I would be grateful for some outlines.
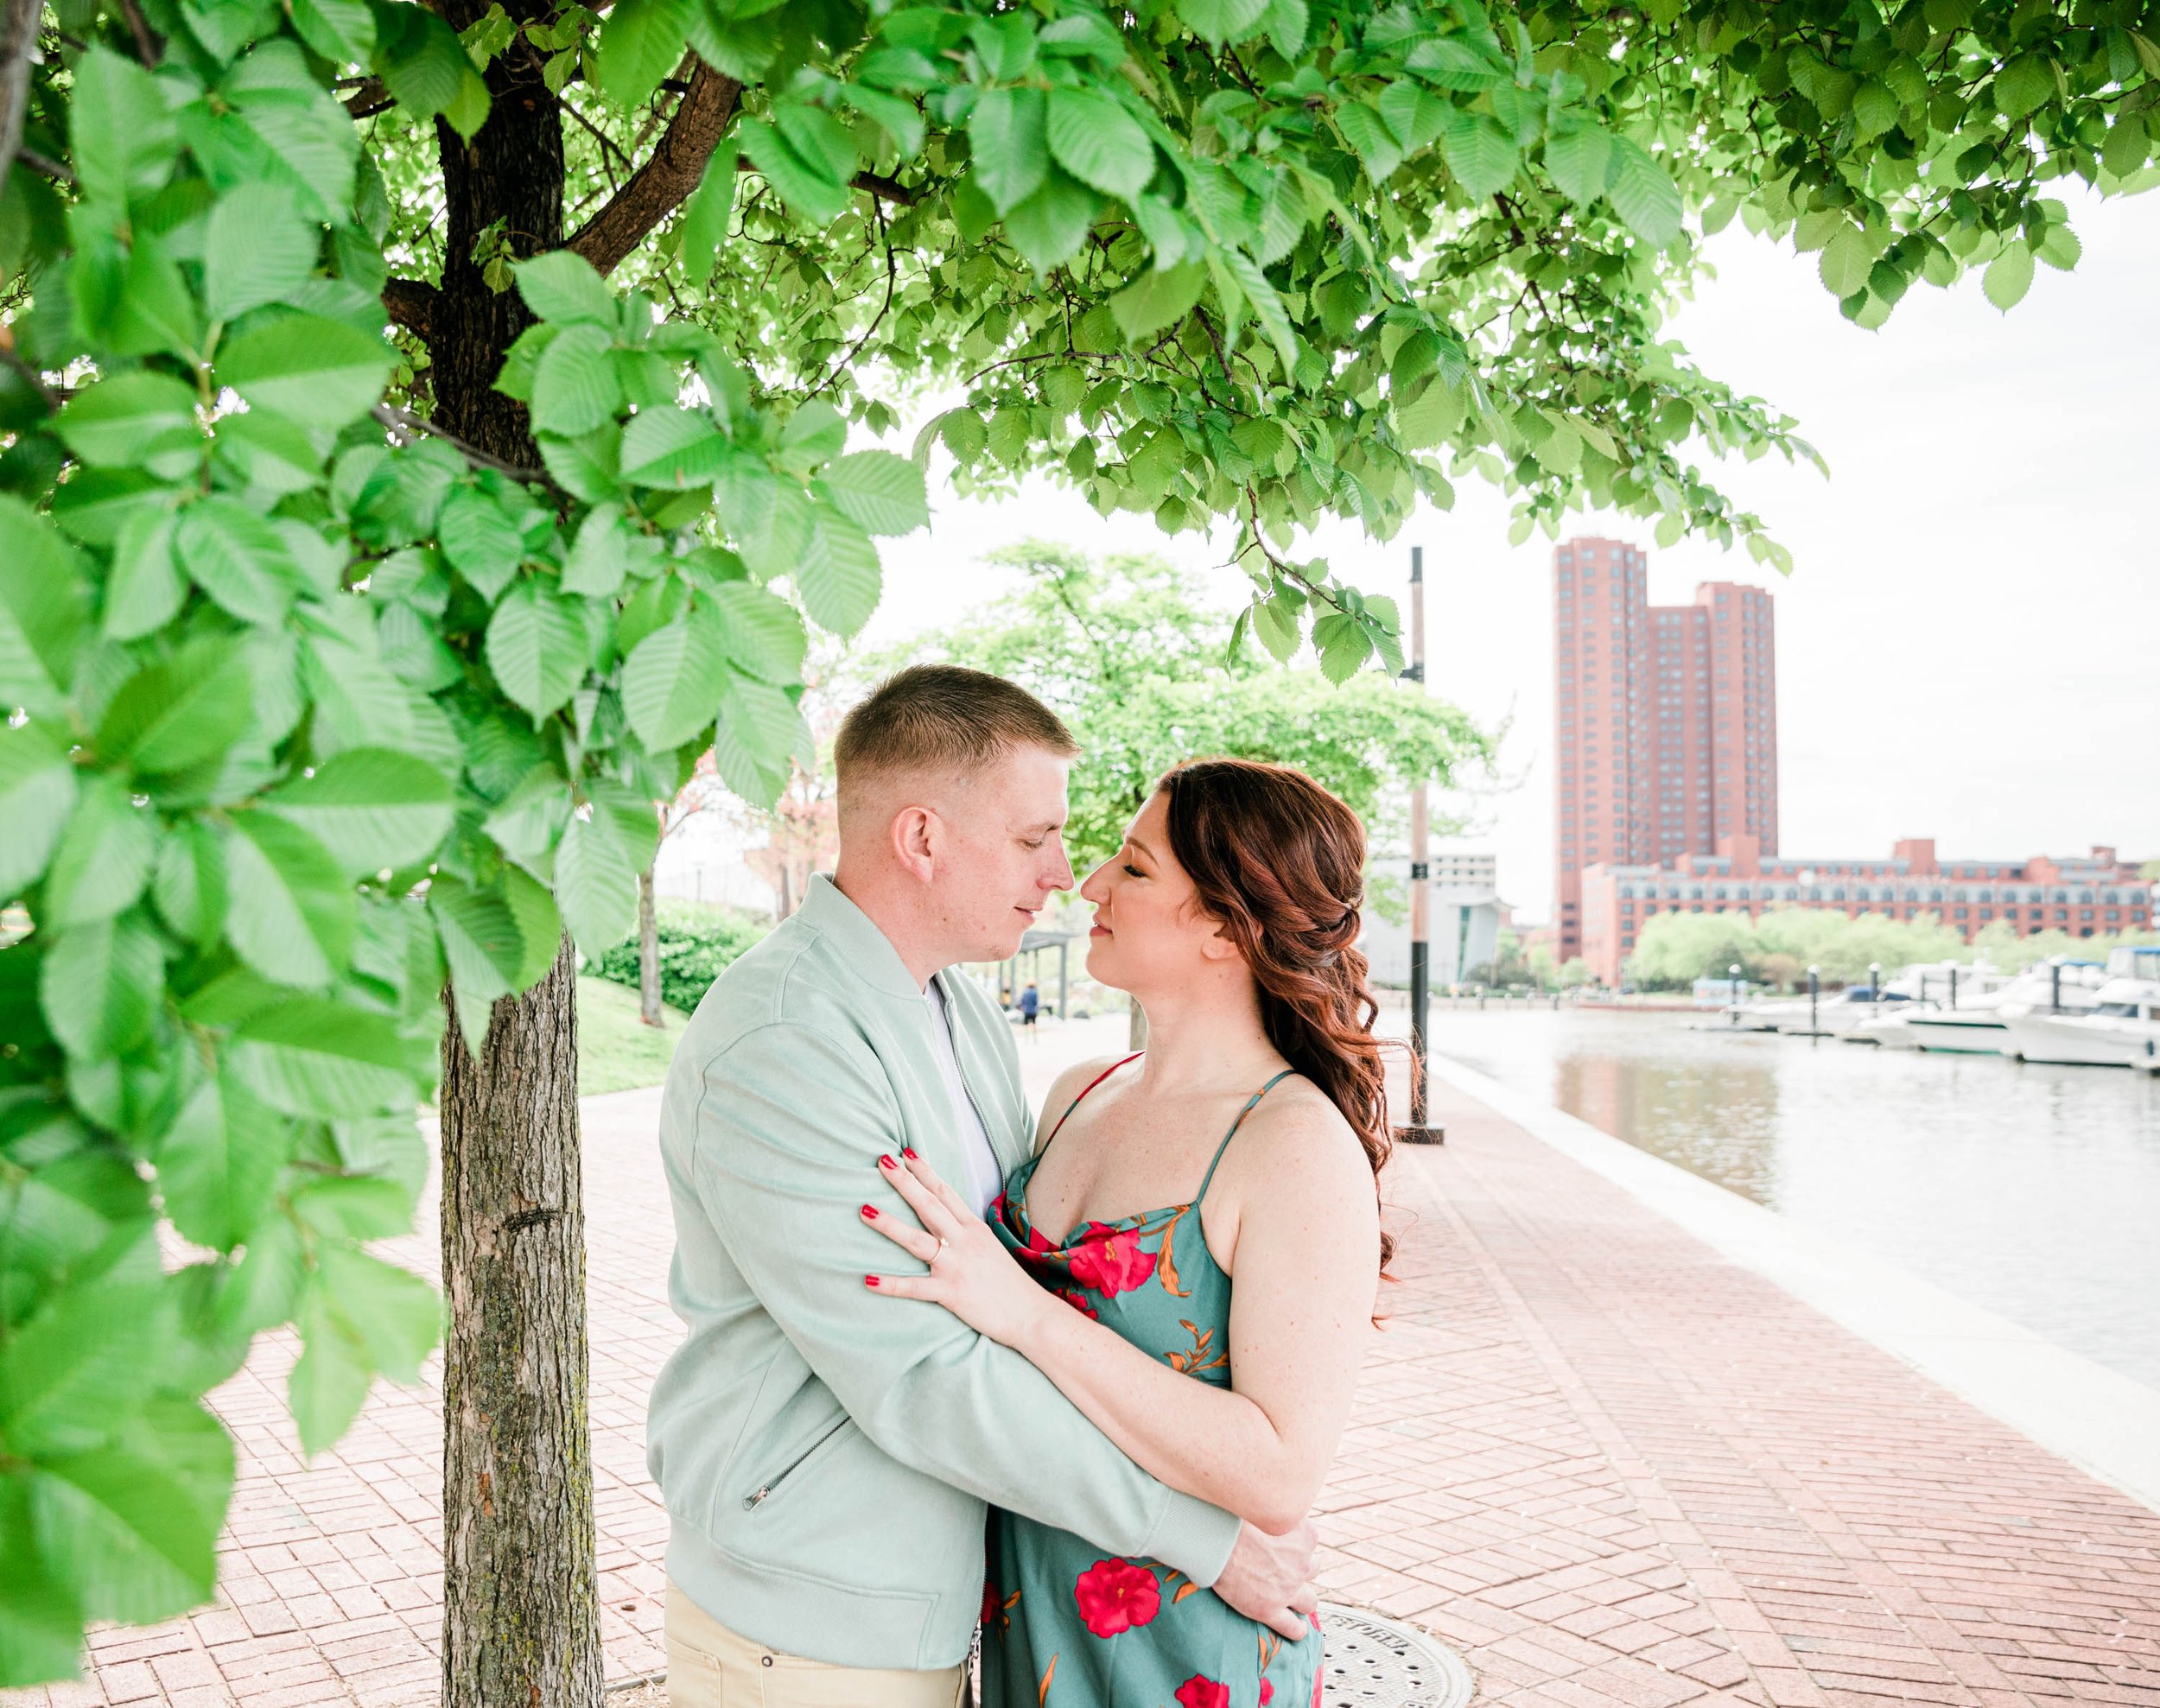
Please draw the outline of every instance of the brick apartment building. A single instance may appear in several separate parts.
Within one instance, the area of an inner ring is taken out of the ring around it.
[[[1691,606],[1649,606],[1643,552],[1618,541],[1586,537],[1563,542],[1553,553],[1556,757],[1556,954],[1562,962],[1585,953],[1583,872],[1592,866],[1653,867],[1714,851],[1725,838],[1749,837],[1764,854],[1776,854],[1778,835],[1774,619],[1771,595],[1759,588],[1728,582],[1702,583]]]
[[[1753,835],[1720,838],[1716,855],[1688,854],[1668,863],[1594,863],[1579,874],[1583,957],[1593,978],[1617,986],[1642,924],[1662,911],[1734,913],[1754,918],[1772,909],[1794,907],[1905,919],[1932,914],[1968,940],[1992,922],[2007,922],[2024,935],[2050,929],[2083,937],[2149,927],[2153,919],[2154,886],[2108,847],[2096,847],[2085,857],[2037,856],[2023,861],[1938,860],[1932,839],[1900,840],[1887,860],[1802,860],[1776,857]]]

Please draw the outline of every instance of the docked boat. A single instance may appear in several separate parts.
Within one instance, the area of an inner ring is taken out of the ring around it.
[[[2160,946],[2132,946],[2114,949],[2105,969],[2107,978],[2093,991],[2091,1002],[2077,1008],[2043,1002],[2004,1004],[2001,1010],[2006,1034],[2003,1052],[2015,1059],[2040,1063],[2138,1067],[2151,1070],[2160,1057]]]
[[[2064,1012],[2085,1013],[2093,1006],[2107,973],[2100,962],[2059,958],[2030,968],[2010,981],[1986,968],[1964,969],[1954,982],[1936,968],[1926,969],[1924,998],[1895,1016],[1884,1016],[1859,1027],[1853,1038],[1890,1048],[1907,1048],[1941,1053],[2008,1053],[2004,1012],[2011,1007],[2058,1006]]]
[[[1807,996],[1768,998],[1724,1006],[1714,1029],[1806,1034],[1814,1032],[1839,1033],[1883,1010],[1913,1000],[1910,991],[1884,986],[1878,994],[1865,985],[1820,993],[1813,1002]]]

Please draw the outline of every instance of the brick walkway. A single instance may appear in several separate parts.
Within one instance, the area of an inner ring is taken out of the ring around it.
[[[1727,1701],[1765,1708],[1881,1708],[1886,1699],[1981,1708],[2075,1700],[2160,1708],[2160,1517],[2079,1473],[1760,1279],[1726,1262],[1610,1184],[1444,1086],[1433,1098],[1447,1146],[1405,1153],[1391,1185],[1404,1235],[1390,1311],[1325,1501],[1325,1591],[1425,1625],[1465,1653],[1484,1702],[1519,1708],[1657,1708]],[[438,1392],[381,1391],[341,1450],[310,1468],[299,1459],[281,1399],[289,1347],[270,1341],[217,1401],[243,1444],[243,1479],[225,1547],[220,1606],[156,1630],[109,1630],[92,1639],[95,1679],[83,1686],[0,1696],[5,1708],[129,1703],[289,1708],[325,1701],[375,1708],[433,1699],[439,1595]],[[643,1394],[677,1332],[664,1301],[669,1218],[649,1138],[658,1092],[588,1106],[594,1349],[594,1417],[609,1679],[658,1671],[664,1518],[643,1474]],[[1039,1081],[1066,1051],[1055,1046],[1028,1064]],[[426,1269],[433,1254],[416,1240],[404,1256]]]

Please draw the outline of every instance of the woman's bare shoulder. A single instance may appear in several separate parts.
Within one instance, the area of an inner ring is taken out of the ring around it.
[[[1039,1151],[1051,1132],[1087,1088],[1127,1058],[1128,1051],[1086,1058],[1063,1070],[1050,1086],[1039,1113],[1035,1147]]]
[[[1352,1188],[1369,1197],[1372,1167],[1356,1130],[1325,1092],[1304,1076],[1293,1076],[1271,1090],[1248,1114],[1224,1162],[1236,1161],[1241,1179],[1263,1190],[1278,1186],[1302,1191],[1320,1183]]]

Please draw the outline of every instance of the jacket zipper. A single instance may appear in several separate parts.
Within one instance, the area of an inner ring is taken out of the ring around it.
[[[742,1499],[741,1505],[745,1511],[754,1510],[768,1499],[816,1453],[845,1427],[848,1420],[844,1415],[841,1419],[822,1435],[792,1461]]]

